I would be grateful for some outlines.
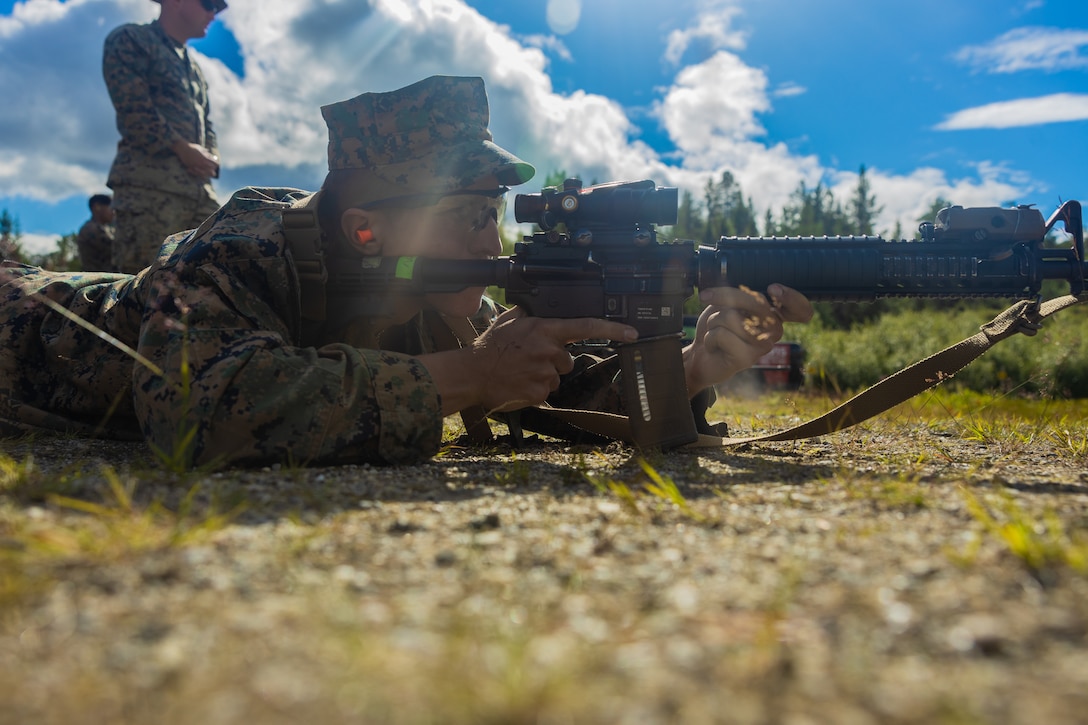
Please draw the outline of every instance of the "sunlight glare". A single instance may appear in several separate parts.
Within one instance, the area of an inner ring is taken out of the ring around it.
[[[566,34],[577,28],[580,18],[581,0],[548,0],[546,15],[547,21],[552,32],[561,35]]]

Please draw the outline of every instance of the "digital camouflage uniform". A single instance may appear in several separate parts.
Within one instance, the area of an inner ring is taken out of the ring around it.
[[[116,124],[121,136],[107,182],[114,193],[113,204],[117,217],[112,268],[134,274],[155,259],[166,235],[196,227],[218,207],[210,179],[193,177],[170,147],[178,140],[195,143],[218,155],[216,138],[209,115],[208,86],[198,65],[191,59],[186,46],[169,37],[157,20],[146,25],[128,24],[114,29],[104,42],[103,75],[116,112]]]
[[[433,379],[414,355],[433,350],[435,337],[420,317],[383,334],[373,350],[328,340],[320,320],[305,319],[298,266],[284,231],[283,212],[290,207],[311,208],[317,198],[296,189],[243,189],[195,231],[168,239],[154,265],[136,275],[51,272],[14,263],[0,264],[0,433],[9,435],[41,429],[104,437],[140,438],[171,452],[192,432],[191,463],[235,464],[376,462],[397,463],[423,460],[438,452],[442,430],[441,402]],[[423,89],[403,89],[402,102],[383,109],[394,94],[368,94],[324,109],[330,130],[330,168],[355,168],[363,152],[357,137],[391,113],[398,121],[386,131],[389,168],[436,166],[432,178],[481,177],[480,169],[504,162],[505,175],[516,181],[533,169],[492,143],[477,127],[486,124],[486,95],[472,101],[485,104],[482,117],[463,105],[461,115],[474,119],[447,139],[448,123],[417,129],[450,109],[441,99],[459,102],[484,91],[480,79],[434,79]],[[566,406],[579,401],[594,410],[616,404],[618,396],[611,384],[615,367],[589,358],[580,360],[556,396]],[[143,363],[45,305],[48,298],[147,358]],[[460,154],[419,156],[412,149],[437,142],[440,136],[445,148],[460,146]],[[439,92],[432,101],[411,104],[428,90]],[[408,180],[395,174],[393,185]]]
[[[438,392],[426,369],[411,355],[387,350],[360,349],[342,343],[314,344],[315,330],[301,319],[297,276],[285,244],[280,212],[309,195],[295,189],[242,189],[198,231],[170,239],[157,263],[138,275],[59,273],[11,263],[0,265],[0,432],[10,435],[44,429],[101,437],[146,440],[168,452],[189,428],[196,428],[192,463],[259,464],[288,461],[299,464],[351,462],[402,463],[428,458],[438,451],[443,426]],[[573,396],[595,408],[616,400],[615,393],[600,394],[615,371],[585,359],[559,395],[568,406]],[[45,296],[139,352],[163,371],[162,375],[44,305]],[[431,339],[418,318],[388,336],[417,354],[428,351]],[[187,357],[191,372],[186,393],[181,361]]]
[[[111,259],[111,251],[115,230],[113,224],[105,225],[91,219],[82,225],[77,235],[76,244],[80,259],[81,271],[108,271],[112,270]]]

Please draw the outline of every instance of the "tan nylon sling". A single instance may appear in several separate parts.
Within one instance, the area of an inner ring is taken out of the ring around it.
[[[997,343],[1018,333],[1034,336],[1045,319],[1062,310],[1088,300],[1088,292],[1078,296],[1067,295],[1040,303],[1033,300],[1020,300],[986,324],[974,335],[891,375],[821,416],[781,432],[747,437],[727,438],[700,434],[699,439],[687,447],[725,447],[757,442],[787,441],[820,436],[848,428],[871,418],[950,378]],[[630,427],[626,416],[590,411],[554,408],[544,405],[538,408],[582,430],[610,438],[630,442]]]

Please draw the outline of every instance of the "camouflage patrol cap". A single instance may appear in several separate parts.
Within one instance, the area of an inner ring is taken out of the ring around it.
[[[399,90],[383,93],[365,93],[352,99],[321,107],[329,132],[328,158],[330,171],[359,169],[375,183],[366,185],[372,199],[359,199],[357,203],[400,194],[435,193],[467,187],[484,176],[495,175],[502,185],[515,185],[528,181],[536,172],[532,166],[494,143],[489,128],[489,108],[483,79],[478,77],[433,76]]]

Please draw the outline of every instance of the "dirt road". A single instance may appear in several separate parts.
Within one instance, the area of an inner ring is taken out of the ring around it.
[[[2,443],[7,462],[0,513],[0,723],[295,723],[299,722],[492,723],[1059,723],[1088,722],[1088,461],[1085,423],[1058,419],[957,422],[903,412],[819,441],[637,457],[630,448],[574,449],[551,443],[482,452],[451,448],[431,463],[403,468],[273,469],[179,476],[157,470],[141,447],[56,439]],[[736,417],[738,432],[754,420]]]

